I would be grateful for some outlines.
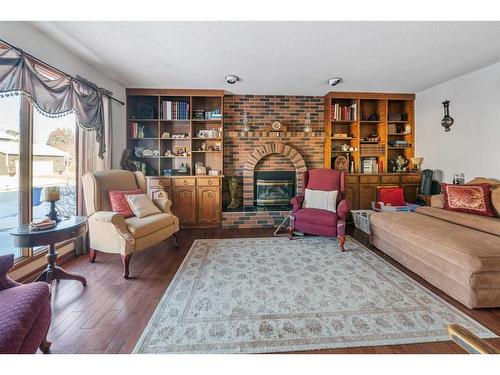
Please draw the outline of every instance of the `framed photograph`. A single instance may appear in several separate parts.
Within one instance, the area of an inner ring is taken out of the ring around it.
[[[176,147],[175,150],[175,154],[178,156],[182,156],[183,154],[187,154],[187,150],[186,147]]]

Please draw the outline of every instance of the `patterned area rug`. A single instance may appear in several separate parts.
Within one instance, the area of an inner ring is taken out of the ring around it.
[[[337,240],[317,237],[296,238],[292,241],[282,237],[209,240],[196,240],[164,295],[136,347],[134,353],[238,353],[277,352],[360,346],[370,346],[438,341],[448,340],[446,326],[451,323],[461,324],[481,337],[495,337],[494,334],[417,283],[351,238],[346,242],[346,253],[339,252]]]

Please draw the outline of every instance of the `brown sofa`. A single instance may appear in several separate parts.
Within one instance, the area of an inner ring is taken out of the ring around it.
[[[442,196],[434,196],[430,207],[419,207],[416,213],[392,212],[383,212],[372,214],[370,218],[371,235],[370,242],[376,247],[454,298],[470,308],[489,307],[500,307],[500,218],[492,218],[445,210],[442,207]]]

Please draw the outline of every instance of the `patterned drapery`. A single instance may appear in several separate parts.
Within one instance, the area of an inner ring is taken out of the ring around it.
[[[103,93],[101,89],[95,89],[83,84],[77,80],[64,74],[58,73],[48,69],[36,60],[22,51],[10,46],[0,43],[0,97],[15,95],[23,95],[29,99],[37,110],[48,117],[60,117],[72,112],[76,114],[79,126],[86,130],[95,130],[98,144],[98,156],[102,159],[106,150],[103,99]]]

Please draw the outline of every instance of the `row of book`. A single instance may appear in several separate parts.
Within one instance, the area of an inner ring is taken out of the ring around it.
[[[193,110],[193,119],[202,120],[202,119],[215,120],[222,119],[222,113],[220,108],[218,108],[211,111],[207,110]]]
[[[337,103],[331,106],[331,119],[334,121],[356,121],[357,107],[357,103],[353,103],[353,104],[349,106],[341,105]]]
[[[144,138],[144,126],[138,126],[140,125],[136,122],[131,122],[130,125],[130,138]]]
[[[184,120],[189,119],[189,103],[185,102],[162,101],[162,120]]]

